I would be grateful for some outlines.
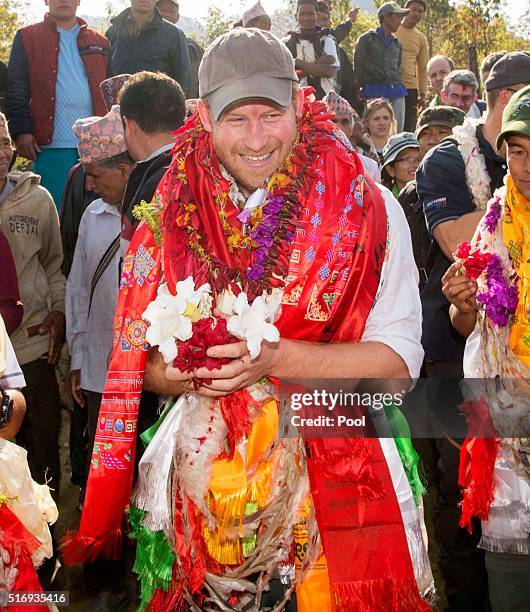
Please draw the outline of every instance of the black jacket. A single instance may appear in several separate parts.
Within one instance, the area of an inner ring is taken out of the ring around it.
[[[72,264],[77,240],[79,227],[82,216],[88,206],[99,197],[97,193],[86,189],[86,176],[82,164],[78,163],[70,170],[61,205],[60,220],[60,226],[64,257],[62,269],[64,276],[68,277]]]
[[[5,107],[7,84],[7,66],[4,62],[0,61],[0,111],[5,113]]]
[[[358,39],[355,47],[354,60],[354,69],[357,82],[361,87],[369,83],[374,84],[397,84],[401,83],[401,75],[402,47],[397,37],[393,36],[392,43],[386,47],[382,40],[375,29],[364,33]]]
[[[132,212],[135,206],[143,201],[148,203],[152,201],[153,197],[158,186],[169,166],[172,158],[171,154],[171,150],[161,153],[152,159],[147,161],[138,162],[134,167],[130,174],[122,203],[122,231],[121,236],[124,241],[130,242],[139,221],[133,217]]]
[[[146,25],[135,38],[131,37],[131,9],[128,8],[111,20],[111,25],[107,31],[106,35],[111,45],[109,65],[109,77],[125,73],[133,74],[144,70],[162,72],[179,82],[188,98],[190,88],[190,62],[186,38],[183,32],[174,25],[163,19],[157,8],[151,22]]]

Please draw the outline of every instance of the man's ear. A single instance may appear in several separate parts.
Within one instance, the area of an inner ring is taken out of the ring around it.
[[[297,91],[296,98],[296,115],[297,119],[301,119],[303,112],[303,107],[305,99],[305,95],[303,90],[301,88]]]
[[[447,95],[444,89],[442,88],[440,92],[440,97],[444,105],[448,105],[447,102]]]
[[[197,103],[197,110],[202,123],[204,128],[208,132],[213,132],[213,118],[211,114],[210,110],[206,103],[200,98]]]
[[[118,165],[118,168],[122,176],[125,180],[128,180],[128,178],[132,169],[131,165],[126,163],[122,163]]]
[[[498,106],[502,112],[510,100],[514,93],[508,89],[502,89],[500,90],[496,106]]]

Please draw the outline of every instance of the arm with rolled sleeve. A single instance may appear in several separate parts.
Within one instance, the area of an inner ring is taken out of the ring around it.
[[[83,365],[86,353],[87,333],[87,328],[89,309],[90,289],[89,284],[91,280],[87,272],[87,256],[85,244],[86,224],[86,214],[81,221],[78,240],[75,249],[72,267],[66,285],[65,307],[66,321],[66,335],[68,347],[71,355],[71,370],[83,370]]]
[[[422,320],[422,312],[418,287],[419,279],[413,255],[410,231],[403,210],[388,189],[380,187],[385,203],[387,213],[389,232],[388,247],[388,257],[383,266],[380,284],[376,300],[367,320],[362,342],[376,342],[384,344],[393,350],[406,363],[411,379],[418,378],[424,354],[421,344]]]
[[[64,313],[65,288],[66,282],[61,269],[63,261],[63,254],[61,237],[57,212],[53,201],[47,192],[41,189],[41,197],[45,197],[48,210],[47,216],[43,218],[42,239],[42,247],[39,253],[39,260],[45,272],[47,278],[50,291],[51,303],[51,311]]]

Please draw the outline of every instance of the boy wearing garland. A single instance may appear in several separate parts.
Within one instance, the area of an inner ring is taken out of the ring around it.
[[[530,365],[528,284],[529,280],[528,225],[530,206],[530,85],[514,95],[504,112],[502,130],[497,141],[498,149],[506,145],[509,172],[504,186],[495,193],[471,242],[461,244],[456,253],[456,261],[443,278],[443,292],[451,302],[450,314],[455,329],[467,339],[464,361],[465,378],[485,379],[483,383],[470,385],[472,402],[468,406],[470,429],[469,436],[461,450],[459,482],[464,491],[461,525],[470,529],[473,516],[482,520],[481,548],[485,549],[491,606],[494,612],[526,609],[530,596],[528,576],[530,569],[530,481],[528,435],[528,382]],[[477,418],[481,421],[482,427],[476,427]]]
[[[452,137],[444,139],[439,145],[427,153],[419,166],[416,176],[417,192],[423,207],[428,228],[433,240],[429,277],[421,293],[423,320],[422,344],[425,351],[425,369],[427,377],[439,380],[430,382],[440,389],[431,400],[431,404],[440,415],[440,406],[446,406],[447,418],[458,418],[458,405],[462,400],[459,383],[463,375],[462,364],[465,342],[453,328],[449,316],[449,304],[441,290],[441,278],[453,261],[453,254],[460,241],[470,240],[494,191],[502,185],[506,172],[506,160],[494,147],[501,128],[502,114],[513,93],[530,81],[530,56],[521,51],[507,54],[495,64],[485,84],[488,109],[483,119],[477,120],[467,118],[463,125],[454,128]],[[483,551],[476,548],[480,535],[476,529],[472,535],[458,528],[459,511],[458,468],[458,441],[444,437],[437,439],[434,456],[429,462],[437,466],[438,495],[435,526],[440,550],[440,564],[445,583],[449,606],[459,606],[465,609],[477,605],[487,597],[487,582]]]
[[[406,221],[392,195],[365,176],[360,161],[330,121],[323,102],[312,103],[298,85],[293,59],[286,46],[269,32],[238,28],[214,41],[205,54],[199,74],[201,97],[197,112],[177,134],[172,165],[160,185],[154,202],[136,210],[144,221],[134,235],[124,263],[115,324],[115,345],[102,401],[85,505],[79,532],[65,545],[66,561],[84,561],[101,555],[115,559],[122,535],[122,519],[131,494],[138,409],[142,388],[170,397],[158,423],[140,436],[147,446],[139,466],[139,477],[128,512],[133,536],[137,541],[136,570],[142,586],[142,607],[154,610],[192,610],[293,609],[295,594],[298,610],[427,610],[432,578],[414,498],[393,439],[280,437],[278,378],[412,378],[418,375],[421,359],[417,278]]]

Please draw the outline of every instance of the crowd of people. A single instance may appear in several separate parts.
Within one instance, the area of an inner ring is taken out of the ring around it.
[[[240,21],[205,50],[180,30],[178,0],[132,0],[102,36],[77,16],[78,0],[48,0],[44,21],[19,29],[12,43],[0,121],[0,491],[0,593],[46,592],[66,589],[64,565],[82,563],[90,612],[136,608],[155,610],[332,610],[408,612],[436,608],[442,591],[447,611],[530,611],[530,453],[528,424],[530,345],[527,240],[530,204],[530,53],[491,50],[477,75],[442,55],[432,55],[419,26],[429,8],[428,0],[385,1],[377,11],[379,26],[358,37],[352,62],[342,47],[359,13],[352,8],[347,21],[332,27],[332,0],[297,0],[295,28],[282,40],[270,32],[273,21],[258,1],[242,13]],[[286,384],[332,379],[350,381],[353,386],[406,395],[405,401],[368,409],[369,425],[355,434],[351,428],[316,433],[311,423],[324,410],[316,401],[303,403],[303,426],[293,435],[283,436]],[[80,522],[63,542],[53,526],[63,506],[59,447],[62,405],[70,412],[70,482],[79,489]],[[428,433],[418,434],[417,423],[427,424]]]

